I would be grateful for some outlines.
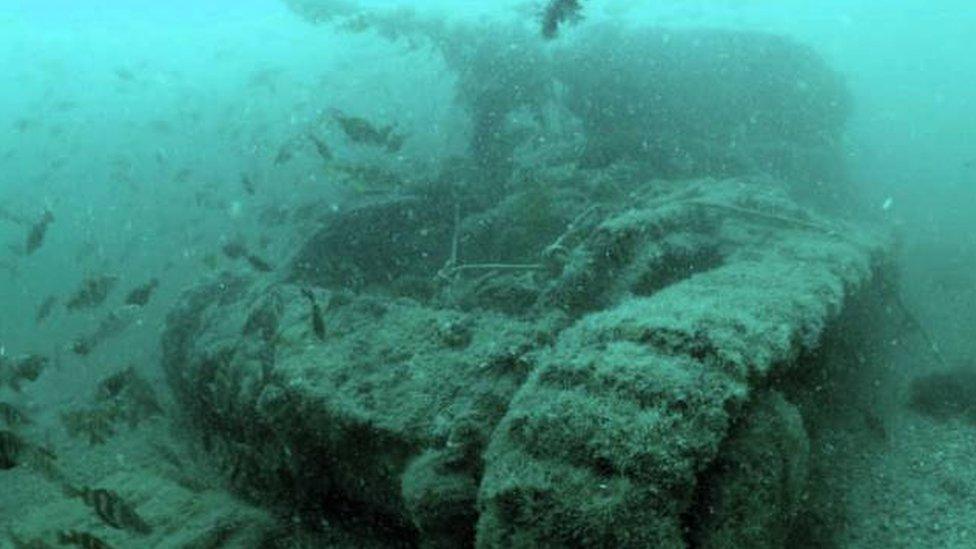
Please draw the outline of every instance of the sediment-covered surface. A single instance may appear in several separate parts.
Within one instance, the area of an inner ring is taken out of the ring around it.
[[[505,203],[460,215],[411,201],[412,216],[395,216],[401,236],[365,253],[344,250],[357,219],[373,220],[363,231],[384,229],[361,210],[341,211],[298,251],[287,274],[270,281],[225,274],[188,291],[170,315],[164,339],[164,367],[209,452],[239,491],[308,522],[325,521],[405,545],[452,546],[681,546],[685,544],[775,546],[783,542],[800,507],[807,474],[808,441],[798,410],[777,389],[776,377],[810,365],[826,330],[853,298],[883,278],[889,243],[879,235],[814,214],[794,204],[777,184],[764,179],[631,182],[615,196],[585,200],[589,207],[554,209],[557,222],[537,227],[535,238],[514,241],[503,257],[480,264],[479,250],[490,250],[472,219],[486,219]],[[414,251],[431,234],[449,235],[431,254],[446,257],[445,264],[395,261],[403,250]],[[376,257],[388,257],[383,281],[365,280],[354,292],[344,288],[349,272],[375,272]]]

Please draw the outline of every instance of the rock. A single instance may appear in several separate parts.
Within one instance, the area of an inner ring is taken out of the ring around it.
[[[532,324],[490,314],[473,315],[431,309],[407,299],[383,300],[364,295],[337,301],[323,312],[328,335],[323,342],[312,336],[307,315],[308,302],[294,285],[282,283],[250,289],[237,302],[176,309],[170,319],[166,368],[180,399],[209,442],[209,452],[239,491],[266,503],[291,506],[311,520],[337,520],[332,509],[354,507],[358,518],[353,529],[364,528],[414,538],[413,528],[457,537],[465,532],[432,521],[430,513],[473,517],[480,451],[512,395],[532,367],[531,349],[540,336]],[[443,475],[459,488],[447,489],[418,481],[425,455],[439,455],[441,449],[450,454]],[[240,331],[241,318],[245,326],[272,294],[281,306],[272,338],[263,330]],[[187,325],[209,327],[187,338],[177,337]],[[433,502],[440,496],[466,504],[460,507]]]
[[[805,479],[804,436],[795,409],[769,388],[776,376],[809,366],[828,325],[881,275],[890,245],[886,237],[813,214],[790,201],[783,189],[765,180],[706,180],[635,185],[625,203],[603,202],[598,219],[568,241],[568,260],[561,271],[539,273],[525,291],[535,304],[511,310],[472,306],[459,311],[446,296],[459,289],[450,284],[426,300],[390,296],[371,272],[375,284],[349,293],[336,278],[322,278],[332,286],[315,290],[326,328],[324,339],[312,333],[305,279],[299,286],[291,276],[261,284],[225,277],[189,291],[170,315],[164,341],[164,364],[178,399],[234,488],[255,501],[291,510],[309,524],[326,521],[358,535],[433,547],[573,546],[664,547],[735,540],[762,545],[785,537]],[[414,262],[377,264],[389,280],[416,269]],[[746,514],[702,512],[703,500],[716,501],[719,509],[746,509]],[[767,465],[758,481],[742,473]],[[767,492],[748,485],[751,481],[770,483]],[[761,539],[750,533],[757,524],[768,533]]]
[[[808,472],[809,442],[798,409],[774,391],[757,396],[740,424],[735,426],[720,450],[718,457],[701,476],[693,514],[697,530],[691,537],[695,546],[706,548],[751,547],[772,549],[786,546],[788,534],[803,504]]]

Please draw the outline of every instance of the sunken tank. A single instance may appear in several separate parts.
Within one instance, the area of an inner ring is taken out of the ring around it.
[[[726,73],[709,64],[692,78],[675,62],[662,65],[657,76],[674,84],[648,104],[656,119],[695,120],[693,131],[715,138],[697,150],[695,173],[659,169],[688,160],[682,148],[663,147],[649,160],[630,144],[599,143],[601,162],[589,161],[592,145],[529,163],[515,153],[489,182],[473,156],[468,170],[446,169],[438,181],[414,184],[323,213],[320,227],[296,243],[293,258],[275,273],[226,272],[191,287],[170,313],[163,339],[163,365],[195,438],[238,493],[311,530],[339,530],[354,535],[356,547],[780,547],[808,525],[805,493],[811,479],[810,420],[798,402],[837,369],[825,348],[872,336],[871,315],[888,286],[890,242],[884,234],[812,210],[794,192],[810,180],[754,165],[747,173],[729,173],[723,160],[738,154],[729,143],[748,104],[726,93]],[[830,84],[783,96],[759,133],[779,150],[807,151],[829,132],[837,137],[842,123],[810,115],[809,106],[844,103],[843,88]],[[756,64],[775,57],[803,82],[824,81],[823,67],[802,47],[761,36],[730,64]],[[611,136],[615,126],[568,97],[562,106],[582,117],[588,140]],[[754,38],[698,31],[704,40],[677,40],[672,56],[697,55],[697,43],[748,42]],[[691,116],[681,82],[714,94]],[[836,157],[828,155],[821,177],[841,185]],[[624,81],[627,95],[642,92],[635,82]],[[673,124],[660,131],[691,138]],[[707,113],[724,115],[711,125]]]

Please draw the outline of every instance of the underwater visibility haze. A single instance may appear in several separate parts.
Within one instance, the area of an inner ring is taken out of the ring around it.
[[[976,103],[976,58],[970,53],[976,8],[962,1],[513,0],[509,1],[251,0],[238,2],[18,0],[0,8],[0,547],[263,548],[336,547],[552,547],[976,547]]]

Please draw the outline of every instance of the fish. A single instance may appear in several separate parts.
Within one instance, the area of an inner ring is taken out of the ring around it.
[[[541,32],[543,39],[550,40],[558,37],[559,27],[565,23],[576,23],[582,20],[582,7],[579,0],[550,0],[541,15],[542,23]]]
[[[124,390],[132,384],[137,375],[133,366],[130,366],[125,369],[104,379],[99,383],[96,392],[97,400],[108,400],[117,398]]]
[[[79,287],[66,303],[66,309],[70,311],[76,311],[81,309],[97,307],[103,303],[114,288],[119,278],[112,275],[100,275],[98,276],[89,277],[82,281]]]
[[[247,248],[243,241],[239,239],[235,239],[226,243],[221,249],[225,256],[231,259],[238,259],[246,255],[248,252]]]
[[[266,273],[274,270],[274,267],[270,263],[258,256],[252,253],[248,253],[245,258],[249,265],[257,271]]]
[[[331,161],[334,157],[333,153],[326,142],[311,132],[308,133],[308,137],[312,142],[315,147],[318,154],[324,161]]]
[[[242,187],[247,194],[251,196],[255,195],[255,186],[252,179],[246,174],[241,174],[240,182]]]
[[[137,427],[142,420],[162,414],[164,410],[156,397],[151,384],[139,375],[134,366],[130,366],[106,378],[99,383],[96,392],[96,401],[128,420],[131,427]]]
[[[33,121],[29,119],[25,118],[19,118],[14,122],[13,126],[16,131],[20,133],[24,133],[31,129],[35,125]]]
[[[30,540],[26,540],[16,535],[13,531],[8,529],[6,533],[14,548],[15,549],[52,549],[51,545],[41,539],[35,538]]]
[[[280,68],[263,68],[252,72],[249,76],[247,85],[252,88],[264,88],[271,93],[276,93],[277,89],[277,82],[282,71]]]
[[[103,341],[122,332],[138,319],[138,313],[141,309],[140,305],[125,304],[113,310],[104,317],[93,331],[80,335],[72,342],[70,349],[76,354],[83,356],[88,354]]]
[[[217,198],[211,188],[203,190],[197,191],[193,194],[194,203],[198,207],[208,209],[218,209],[223,208],[223,201]]]
[[[888,430],[883,419],[879,416],[877,412],[864,406],[856,406],[861,414],[866,428],[872,435],[880,441],[885,442],[889,440]]]
[[[97,343],[83,336],[79,336],[73,340],[69,347],[72,352],[79,356],[87,356],[93,351]]]
[[[310,302],[311,306],[310,315],[311,319],[312,331],[319,340],[325,340],[325,329],[324,320],[321,309],[317,301],[313,292],[307,288],[303,288],[302,293]]]
[[[278,226],[287,222],[290,214],[290,209],[284,205],[278,204],[271,204],[264,207],[261,211],[258,217],[260,224],[267,226]]]
[[[273,163],[276,167],[287,163],[294,157],[294,141],[290,140],[283,144],[278,150]]]
[[[18,407],[6,402],[0,401],[0,420],[8,427],[13,428],[31,424],[32,422]]]
[[[27,451],[27,443],[18,435],[8,430],[0,430],[0,470],[8,470],[20,465],[22,456]]]
[[[172,133],[173,129],[172,124],[166,120],[158,119],[150,122],[149,127],[154,131],[158,133],[164,134],[168,134]]]
[[[134,73],[126,67],[117,67],[114,72],[115,76],[120,80],[125,81],[132,81],[135,77]]]
[[[144,284],[132,289],[127,295],[124,302],[127,305],[132,305],[143,306],[147,305],[159,284],[159,280],[157,278],[153,278]]]
[[[91,408],[60,413],[60,420],[69,436],[73,438],[87,437],[89,445],[94,446],[106,443],[112,437],[116,434],[115,424],[118,414],[116,410],[105,408]]]
[[[58,483],[63,482],[64,476],[54,463],[57,458],[51,451],[30,443],[14,432],[9,430],[0,430],[0,470],[9,470],[22,465],[38,473],[47,480]]]
[[[237,260],[242,258],[246,260],[251,267],[260,272],[271,272],[275,268],[268,262],[255,254],[251,253],[245,243],[239,238],[228,242],[221,248],[225,256],[230,259]]]
[[[398,175],[379,166],[361,164],[357,165],[337,165],[333,167],[336,173],[343,176],[352,188],[362,193],[370,193],[374,192],[387,193],[392,189],[400,186],[403,182]]]
[[[201,262],[207,269],[212,271],[217,269],[219,265],[219,258],[217,254],[213,253],[207,253],[201,257]]]
[[[6,385],[16,392],[20,392],[22,383],[36,381],[40,375],[49,364],[50,360],[46,357],[36,354],[29,354],[11,358],[0,356],[0,386]]]
[[[12,212],[0,206],[0,220],[7,221],[19,225],[26,226],[31,224],[29,219],[18,214]]]
[[[54,220],[54,216],[50,210],[46,210],[41,218],[33,224],[27,235],[25,246],[25,253],[30,256],[42,246],[49,226]]]
[[[390,133],[387,138],[386,148],[387,152],[391,153],[395,153],[400,151],[406,139],[406,135],[399,133]]]
[[[133,532],[140,535],[148,535],[152,533],[153,529],[138,513],[132,505],[115,492],[107,489],[82,487],[76,488],[66,483],[63,488],[66,496],[79,498],[84,503],[95,511],[95,513],[104,523],[113,528]]]
[[[379,128],[363,118],[348,115],[337,109],[331,109],[332,119],[337,123],[344,134],[350,141],[360,144],[384,147],[390,152],[397,152],[403,146],[404,136],[392,132],[397,128],[395,124]]]
[[[100,244],[89,234],[80,244],[74,256],[76,262],[82,262],[90,259],[94,257],[98,257],[100,258],[104,256],[104,250]]]
[[[16,262],[7,260],[2,260],[0,263],[0,268],[6,270],[8,274],[11,279],[18,279],[20,275],[20,270],[19,266]]]
[[[189,168],[182,168],[173,177],[174,181],[181,184],[185,183],[189,181],[193,175],[193,171]]]
[[[54,106],[54,110],[61,112],[68,112],[76,110],[79,106],[78,102],[70,100],[63,100],[58,102]]]
[[[40,324],[50,316],[58,302],[58,298],[52,294],[46,298],[38,307],[35,314],[35,323]]]
[[[81,547],[84,549],[112,549],[112,546],[100,538],[92,534],[85,532],[73,530],[65,530],[58,532],[57,536],[59,545],[73,545]]]

